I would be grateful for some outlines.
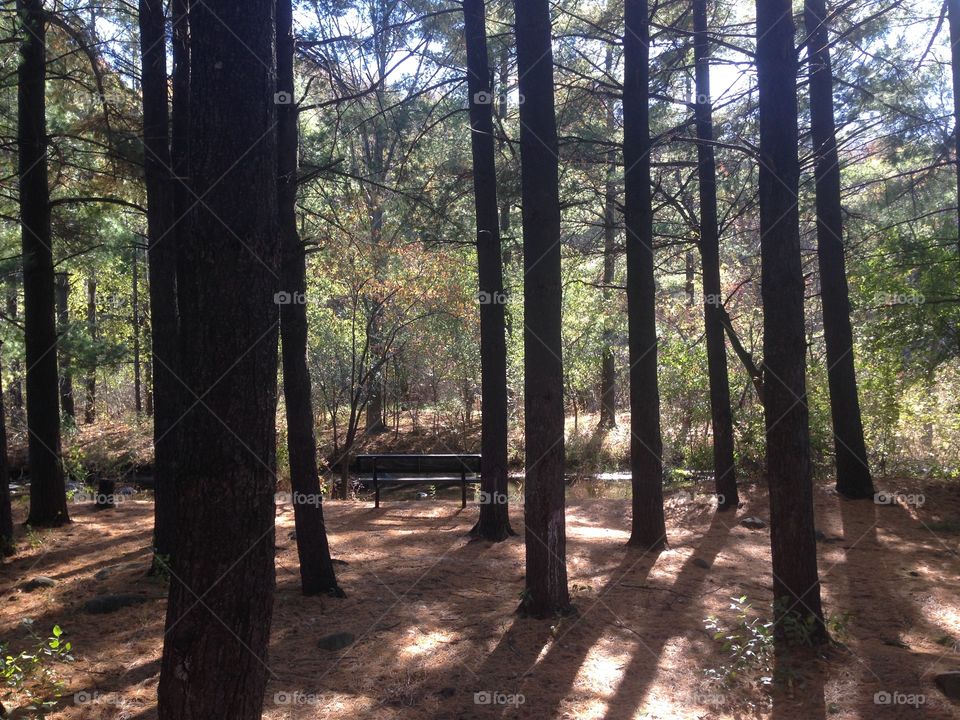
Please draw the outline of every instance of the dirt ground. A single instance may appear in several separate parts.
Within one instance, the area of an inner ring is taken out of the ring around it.
[[[960,499],[955,488],[904,480],[881,483],[887,489],[925,495],[923,507],[843,502],[826,485],[816,489],[820,567],[826,611],[836,619],[842,643],[821,652],[801,651],[744,675],[729,685],[705,684],[705,670],[722,666],[725,657],[703,624],[709,614],[732,627],[731,596],[747,595],[757,612],[766,612],[771,600],[768,529],[750,530],[737,524],[745,515],[767,518],[765,492],[752,487],[736,516],[715,514],[709,496],[682,491],[668,496],[669,549],[655,556],[626,549],[629,503],[619,499],[573,500],[567,510],[569,580],[578,614],[552,622],[523,619],[514,614],[523,585],[523,536],[495,545],[466,539],[478,510],[445,500],[387,502],[377,511],[367,502],[331,502],[326,505],[333,556],[349,562],[338,567],[346,599],[304,598],[299,593],[292,510],[278,509],[276,601],[268,661],[271,673],[263,717],[273,720],[328,718],[780,718],[960,718],[960,712],[932,684],[935,672],[960,668]],[[74,522],[64,529],[28,534],[22,527],[17,558],[0,568],[0,635],[16,651],[33,645],[23,620],[41,635],[59,623],[74,646],[75,662],[56,667],[65,684],[64,700],[50,717],[74,720],[154,718],[165,605],[165,581],[147,577],[152,508],[150,500],[131,500],[106,513],[94,513],[89,502],[71,505]],[[152,599],[107,615],[86,615],[80,606],[95,594],[137,593]],[[356,641],[341,651],[320,650],[318,639],[339,632],[352,633]],[[886,691],[903,701],[922,694],[923,704],[877,705],[875,695]],[[40,575],[52,578],[57,584],[25,592],[21,584]],[[512,508],[513,528],[523,530],[521,508]],[[772,692],[759,687],[762,675],[775,678]]]

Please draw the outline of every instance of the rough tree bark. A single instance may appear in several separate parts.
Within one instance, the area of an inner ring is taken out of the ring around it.
[[[59,382],[60,404],[63,415],[75,420],[75,411],[71,363],[69,354],[66,348],[66,342],[62,342],[69,328],[69,310],[68,306],[69,294],[69,275],[65,272],[58,272],[55,277],[55,296],[58,331],[59,366],[60,377]]]
[[[804,17],[807,36],[809,72],[809,96],[816,182],[817,250],[820,275],[821,299],[837,473],[836,490],[847,498],[873,498],[874,491],[866,450],[856,377],[848,284],[846,275],[841,200],[841,176],[835,130],[832,71],[824,0],[806,0]]]
[[[44,10],[42,0],[17,0],[17,10],[23,24],[20,64],[18,74],[18,163],[23,263],[25,349],[27,370],[26,375],[28,450],[31,488],[28,524],[34,526],[58,526],[69,521],[61,458],[60,417],[58,392],[57,339],[55,316],[55,277],[52,252],[51,217],[48,182],[45,90],[46,70]]]
[[[652,550],[660,549],[667,543],[662,492],[662,446],[657,368],[657,333],[656,329],[654,264],[649,119],[649,18],[647,0],[625,0],[623,116],[624,120],[625,214],[627,261],[627,287],[630,372],[632,506],[632,530],[629,545]]]
[[[153,544],[155,556],[154,569],[161,562],[168,562],[173,552],[176,522],[175,476],[177,459],[176,436],[173,427],[177,420],[176,401],[180,388],[175,372],[177,365],[178,321],[176,303],[176,239],[172,236],[173,206],[167,78],[165,20],[162,0],[139,0],[139,21],[141,37],[143,124],[143,139],[145,151],[145,180],[147,193],[148,267],[152,364],[152,392],[148,393],[153,405],[154,477],[155,499]],[[175,55],[175,62],[180,63],[180,55]]]
[[[182,347],[192,350],[181,355],[179,371],[192,404],[178,427],[177,530],[158,697],[160,720],[260,720],[268,671],[266,663],[274,590],[276,428],[278,325],[275,296],[279,289],[280,247],[276,207],[275,0],[208,0],[190,6],[190,55],[189,192],[205,199],[189,210],[177,250],[177,288]]]
[[[277,72],[279,93],[277,108],[277,186],[282,259],[280,285],[292,302],[279,305],[282,352],[283,385],[286,413],[291,484],[302,591],[304,595],[330,594],[344,596],[337,583],[328,543],[321,500],[310,376],[307,364],[306,261],[305,250],[298,233],[296,211],[298,157],[298,109],[293,100],[294,56],[293,14],[291,0],[276,0],[277,39]]]
[[[764,389],[774,601],[775,633],[782,638],[785,618],[789,614],[813,623],[811,640],[825,638],[817,565],[809,444],[809,423],[805,384],[804,280],[801,265],[798,198],[799,178],[796,75],[799,66],[794,45],[794,25],[790,0],[757,0],[757,56],[760,138],[760,168],[759,185],[763,311],[764,315]]]
[[[605,180],[603,250],[602,296],[605,315],[602,341],[601,358],[600,413],[598,425],[600,429],[610,429],[616,427],[616,370],[613,343],[614,334],[609,316],[613,295],[611,287],[615,280],[616,266],[616,174],[617,170],[615,149],[611,148],[607,153],[607,167]],[[615,101],[612,95],[606,100],[606,129],[611,138],[616,131],[615,115]],[[605,69],[608,77],[613,77],[613,51],[608,46],[605,57]]]
[[[505,302],[497,196],[497,184],[493,127],[492,76],[489,68],[484,0],[464,0],[464,9],[475,205],[477,229],[477,249],[479,288],[481,383],[482,401],[481,430],[481,490],[484,494],[478,521],[471,532],[476,536],[496,543],[514,534],[509,522],[508,505],[508,424]]]
[[[693,5],[696,86],[695,113],[698,144],[698,164],[700,207],[700,236],[699,243],[703,276],[704,314],[710,393],[715,481],[719,510],[736,509],[739,503],[734,458],[734,441],[727,361],[724,334],[720,265],[715,153],[712,144],[714,139],[710,79],[710,48],[707,17],[707,0],[694,0]]]
[[[521,188],[524,257],[525,509],[526,588],[520,610],[537,618],[570,611],[566,570],[563,377],[561,327],[561,275],[558,146],[555,115],[550,14],[548,0],[515,0],[518,76],[523,103],[520,107]]]

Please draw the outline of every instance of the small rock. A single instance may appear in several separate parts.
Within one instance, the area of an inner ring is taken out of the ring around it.
[[[696,558],[692,561],[694,565],[703,569],[708,569],[712,566],[709,562],[701,558]]]
[[[910,576],[915,577],[920,577],[920,573],[916,571],[910,571],[909,574]]]
[[[739,524],[750,529],[762,529],[766,527],[766,523],[760,518],[752,516],[749,516],[742,519]]]
[[[83,607],[84,612],[91,614],[106,614],[114,612],[123,608],[144,603],[151,599],[145,596],[129,594],[115,594],[113,595],[103,595],[97,596],[87,601]]]
[[[108,568],[103,568],[95,573],[94,578],[100,581],[104,580],[112,574],[114,568],[106,567]]]
[[[953,670],[941,673],[935,676],[934,681],[939,690],[946,696],[954,701],[960,701],[960,671]]]
[[[344,632],[331,634],[322,638],[318,641],[318,646],[322,649],[333,651],[344,649],[355,642],[355,637],[352,633]]]
[[[26,592],[31,592],[34,590],[45,587],[52,587],[56,585],[57,581],[51,578],[44,576],[39,576],[22,584],[21,589]]]

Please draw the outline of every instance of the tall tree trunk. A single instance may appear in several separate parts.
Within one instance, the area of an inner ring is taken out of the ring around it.
[[[55,315],[55,277],[52,252],[51,215],[49,198],[45,109],[46,58],[45,53],[45,20],[42,0],[18,0],[17,9],[24,25],[18,80],[18,145],[19,187],[22,239],[25,331],[28,450],[31,486],[31,500],[28,524],[35,526],[57,526],[69,521],[61,459],[60,417],[58,391],[57,342]]]
[[[481,382],[482,404],[481,427],[481,489],[484,494],[478,521],[472,531],[474,535],[495,542],[504,540],[513,534],[508,515],[508,423],[505,309],[496,177],[492,95],[492,77],[489,67],[484,0],[464,0],[465,36],[466,41],[475,206],[477,229],[477,249],[479,288]]]
[[[615,280],[616,266],[616,176],[617,170],[615,149],[610,149],[607,153],[607,165],[604,200],[604,213],[602,295],[604,310],[604,324],[602,340],[601,361],[600,410],[599,427],[604,430],[616,427],[616,370],[613,343],[614,334],[610,315],[613,296],[611,287]],[[611,95],[606,102],[606,128],[609,138],[613,138],[616,131],[614,99]],[[607,47],[605,59],[605,69],[608,77],[612,77],[613,69],[613,48]]]
[[[657,365],[657,344],[650,158],[651,144],[649,129],[649,18],[647,0],[625,0],[623,116],[624,120],[625,216],[627,260],[627,283],[630,371],[632,506],[632,531],[629,544],[651,550],[662,548],[666,542],[662,489],[663,464]]]
[[[184,221],[188,229],[177,248],[177,288],[182,347],[192,350],[181,355],[179,370],[192,403],[178,427],[177,529],[158,697],[160,720],[194,720],[201,719],[260,720],[267,677],[267,654],[274,590],[276,427],[278,324],[275,296],[279,289],[280,247],[276,208],[275,0],[207,0],[190,6],[190,106],[189,192],[205,201],[192,207]]]
[[[3,393],[2,384],[0,384],[0,557],[11,555],[15,553],[14,536],[9,477],[9,468],[4,397]],[[0,376],[2,376],[2,366],[0,366]],[[2,342],[0,342],[0,350],[2,350]]]
[[[132,288],[131,307],[132,305],[131,327],[133,338],[134,399],[135,411],[138,416],[142,413],[141,384],[141,350],[140,341],[141,337],[139,297],[139,265],[138,250],[134,247],[132,255]]]
[[[873,498],[874,490],[866,451],[856,378],[848,285],[846,276],[841,201],[841,176],[835,132],[832,71],[824,0],[806,0],[804,17],[808,41],[810,111],[816,182],[817,248],[820,276],[821,296],[837,473],[836,490],[847,498]]]
[[[694,0],[693,5],[696,88],[695,110],[697,138],[700,209],[700,238],[699,243],[703,273],[704,317],[708,364],[713,442],[715,485],[719,510],[736,509],[739,503],[734,456],[734,439],[726,351],[725,347],[720,265],[716,175],[710,78],[710,45],[708,33],[707,0]]]
[[[90,365],[87,370],[85,381],[85,397],[84,420],[86,424],[92,424],[96,418],[96,373],[97,367],[95,351],[91,356]],[[93,346],[96,346],[98,332],[97,323],[97,280],[92,274],[87,278],[86,285],[87,300],[86,311],[86,319],[88,335]]]
[[[278,205],[282,250],[281,287],[295,301],[280,305],[283,381],[288,437],[288,447],[296,533],[302,591],[306,596],[327,593],[342,596],[331,559],[321,501],[310,377],[307,361],[308,322],[305,303],[306,295],[306,255],[297,230],[296,209],[298,157],[298,108],[293,102],[294,58],[293,14],[291,0],[276,0],[277,37],[277,75],[279,92],[289,94],[277,97],[291,101],[277,104]]]
[[[166,61],[167,54],[163,0],[139,0],[139,20],[141,39],[143,122],[143,135],[147,197],[149,303],[150,307],[152,390],[147,393],[153,404],[154,478],[155,497],[153,542],[155,571],[172,557],[176,530],[176,495],[177,433],[173,430],[178,417],[177,402],[181,388],[177,375],[178,320],[176,292],[176,236],[173,224],[173,197]],[[188,77],[182,46],[174,55],[174,88],[182,93],[182,77]],[[174,37],[184,37],[186,20],[174,2]],[[186,97],[174,97],[175,102],[186,103]]]
[[[795,32],[790,0],[757,0],[757,55],[760,137],[760,169],[759,184],[763,310],[764,314],[764,397],[767,445],[766,454],[770,502],[770,522],[776,634],[784,635],[785,615],[792,615],[813,623],[813,639],[826,638],[821,605],[814,522],[805,379],[804,282],[801,264],[798,199],[799,180]]]
[[[57,311],[59,360],[60,366],[60,378],[59,382],[60,404],[63,415],[75,420],[75,413],[71,361],[66,345],[65,337],[69,330],[69,275],[65,272],[60,272],[55,275],[55,299]]]
[[[957,225],[958,235],[957,248],[960,253],[960,0],[947,0],[951,47],[954,114],[955,157],[957,181],[956,187],[957,197]]]
[[[8,393],[11,421],[16,425],[22,423],[23,414],[22,366],[19,358],[15,358],[10,362],[11,378],[8,388]],[[16,321],[19,316],[17,279],[11,276],[6,285],[6,313],[11,320]]]
[[[570,610],[566,568],[563,376],[561,327],[562,316],[558,147],[555,116],[550,14],[548,0],[514,0],[520,93],[525,99],[520,108],[521,126],[520,137],[524,268],[525,496],[526,588],[521,610],[535,617],[547,617]]]

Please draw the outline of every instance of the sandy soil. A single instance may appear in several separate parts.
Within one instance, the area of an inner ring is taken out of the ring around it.
[[[926,496],[923,507],[843,502],[826,486],[816,490],[824,603],[829,615],[841,617],[844,645],[775,659],[773,692],[759,688],[759,670],[727,687],[705,684],[704,671],[725,661],[703,621],[711,613],[731,625],[730,596],[747,595],[759,612],[771,603],[768,532],[738,526],[744,515],[766,516],[764,491],[752,488],[737,516],[715,514],[708,496],[679,492],[668,497],[669,549],[654,557],[626,549],[629,504],[621,500],[594,499],[573,501],[567,511],[569,580],[579,615],[551,622],[522,619],[514,614],[523,585],[523,536],[495,546],[466,539],[477,510],[444,500],[387,503],[378,511],[366,502],[333,502],[326,505],[334,556],[350,562],[338,568],[347,599],[305,598],[299,594],[292,510],[278,510],[278,586],[268,664],[272,671],[263,717],[275,720],[326,718],[781,718],[960,718],[960,711],[932,685],[935,672],[960,668],[960,559],[958,555],[960,504],[955,488],[891,480],[884,487]],[[74,644],[76,662],[56,668],[65,682],[65,697],[51,717],[74,720],[154,718],[165,603],[165,581],[147,577],[152,503],[132,500],[107,513],[94,513],[88,503],[71,506],[74,523],[65,529],[21,536],[18,557],[0,569],[0,634],[16,651],[32,644],[23,619],[42,635],[58,622]],[[153,599],[109,615],[84,615],[80,605],[95,594],[135,592]],[[352,632],[356,642],[339,652],[318,649],[317,639],[334,632]],[[874,704],[879,692],[925,695],[920,706]],[[52,577],[57,585],[26,592],[18,586],[40,575]],[[521,509],[513,508],[514,529],[523,530]],[[74,693],[88,693],[94,699],[76,703]]]

